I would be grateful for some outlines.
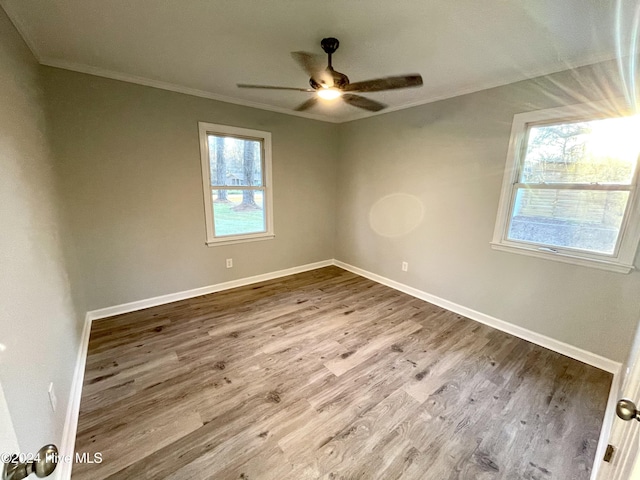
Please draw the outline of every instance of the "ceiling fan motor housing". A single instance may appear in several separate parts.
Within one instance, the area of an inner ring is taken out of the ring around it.
[[[341,72],[335,71],[333,68],[329,67],[325,70],[333,77],[333,87],[341,89],[345,87],[349,84],[349,80],[347,76]],[[326,88],[326,86],[322,83],[317,82],[312,76],[309,80],[309,84],[310,84],[312,88],[317,90],[321,88]]]
[[[333,69],[331,56],[339,48],[339,40],[333,37],[322,38],[321,45],[322,49],[329,55],[329,63],[326,71],[332,77],[333,81],[332,87],[340,89],[346,87],[349,83],[348,77],[344,74]],[[318,82],[312,77],[309,81],[311,87],[317,90],[321,88],[326,88],[324,81]]]

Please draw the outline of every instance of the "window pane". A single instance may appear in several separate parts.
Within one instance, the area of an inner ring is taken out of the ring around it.
[[[210,134],[208,136],[211,186],[263,186],[262,157],[261,141],[221,136]]]
[[[640,151],[640,116],[603,119],[576,123],[566,123],[553,125],[533,126],[529,130],[527,149],[521,176],[521,183],[578,183],[631,184]]]
[[[259,190],[212,190],[212,195],[214,215],[214,232],[216,237],[266,232],[266,228],[263,191]]]
[[[580,249],[609,254],[614,253],[615,247],[629,195],[629,191],[600,191],[541,189],[530,189],[520,188],[517,193],[508,235],[508,239],[525,241],[543,245]]]

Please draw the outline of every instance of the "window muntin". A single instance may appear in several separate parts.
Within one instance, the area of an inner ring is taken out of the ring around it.
[[[207,244],[232,243],[273,237],[270,179],[270,133],[220,125],[200,123],[201,151],[207,234]]]
[[[640,235],[639,222],[633,212],[638,210],[636,190],[638,157],[640,153],[640,116],[603,115],[602,111],[593,104],[538,111],[515,115],[501,199],[492,246],[497,249],[622,271],[630,271]]]

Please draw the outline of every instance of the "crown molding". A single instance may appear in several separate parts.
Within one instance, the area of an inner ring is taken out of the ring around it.
[[[364,112],[351,115],[346,118],[337,118],[305,112],[298,112],[289,109],[256,102],[249,101],[170,83],[86,65],[48,57],[41,58],[39,62],[43,65],[92,75],[199,97],[254,108],[325,122],[337,124],[346,123],[402,110],[481,91],[508,85],[590,65],[613,60],[617,57],[610,54],[592,55],[581,62],[574,62],[556,63],[552,66],[526,72],[515,72],[511,75],[504,76],[499,80],[470,85],[435,95],[428,96],[417,101],[389,107],[379,112]]]
[[[249,101],[226,96],[203,90],[196,89],[166,82],[90,66],[53,58],[45,57],[40,60],[40,64],[46,66],[63,69],[96,76],[179,93],[243,106],[311,119],[314,120],[332,123],[341,123],[341,121],[326,116],[304,112],[297,112],[289,109],[256,102]]]

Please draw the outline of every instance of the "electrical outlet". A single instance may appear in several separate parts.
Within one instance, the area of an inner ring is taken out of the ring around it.
[[[49,397],[51,406],[53,411],[55,412],[57,407],[57,398],[55,392],[53,383],[49,383],[48,393]]]
[[[401,267],[402,271],[407,272],[408,270],[408,262],[402,262],[402,266]]]
[[[232,268],[233,266],[233,259],[231,258],[227,259],[226,260],[226,268]]]

